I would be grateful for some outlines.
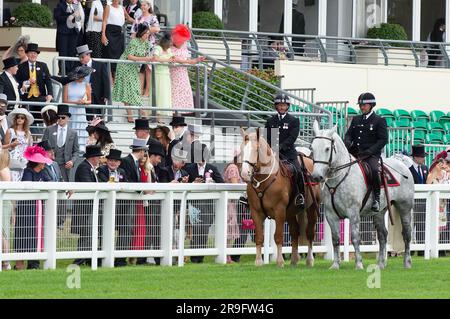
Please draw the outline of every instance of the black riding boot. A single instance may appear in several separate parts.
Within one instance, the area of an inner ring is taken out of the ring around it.
[[[378,212],[380,209],[380,188],[375,188],[373,191],[373,200],[371,210],[375,212]]]
[[[302,209],[306,208],[305,207],[304,187],[303,175],[301,171],[299,171],[297,172],[296,181],[296,196],[294,202],[297,208]]]

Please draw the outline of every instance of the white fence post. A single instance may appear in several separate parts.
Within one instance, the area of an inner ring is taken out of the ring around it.
[[[273,235],[271,238],[271,220],[267,218],[264,221],[264,264],[269,264],[270,262],[270,243],[273,237]]]
[[[104,203],[103,220],[103,230],[102,243],[103,249],[106,255],[102,263],[102,267],[110,268],[114,268],[114,261],[115,239],[115,226],[116,204],[116,191],[110,191]]]
[[[227,212],[228,202],[228,191],[222,191],[221,194],[220,199],[216,201],[216,206],[215,215],[216,219],[215,226],[215,247],[218,249],[219,253],[215,260],[216,263],[226,264],[227,253],[227,218],[228,210]]]
[[[49,191],[49,196],[45,208],[44,219],[45,217],[44,226],[44,250],[47,254],[47,258],[44,263],[44,269],[56,269],[56,240],[57,218],[57,192],[58,191],[54,190]]]
[[[427,215],[430,216],[430,258],[438,258],[439,254],[438,250],[439,236],[439,223],[438,219],[439,213],[439,203],[440,191],[432,191],[430,198],[430,206],[427,205],[427,209],[430,208],[430,211],[427,210]]]
[[[161,260],[161,265],[172,266],[172,258],[173,232],[174,218],[173,220],[174,212],[174,197],[173,191],[166,192],[166,196],[162,203],[161,208],[161,232],[160,230],[161,238],[160,242],[161,247],[160,248],[164,251],[164,255]]]
[[[98,228],[99,206],[100,203],[99,198],[99,191],[96,191],[94,195],[93,205],[92,220],[92,234],[91,247],[92,251],[91,268],[93,270],[97,270],[97,266],[98,244]]]
[[[3,247],[3,236],[2,234],[3,230],[3,226],[2,222],[3,218],[3,196],[4,190],[0,190],[0,272],[2,271],[3,259],[2,255],[3,253],[2,249]],[[8,236],[9,238],[9,233]]]
[[[425,232],[424,253],[424,259],[429,261],[430,257],[430,244],[431,224],[431,198],[430,193],[428,193],[428,197],[426,198],[426,202],[425,223]]]
[[[184,191],[182,197],[180,208],[179,223],[179,227],[178,248],[178,265],[179,267],[184,266],[184,252],[185,230],[186,224],[187,196],[187,191]]]

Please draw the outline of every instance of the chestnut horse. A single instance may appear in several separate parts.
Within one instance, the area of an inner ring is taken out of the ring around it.
[[[281,164],[276,155],[258,130],[248,133],[241,129],[244,141],[241,147],[242,161],[241,176],[247,184],[247,192],[251,215],[255,225],[256,258],[255,263],[257,267],[263,264],[261,249],[264,239],[263,223],[266,218],[274,219],[276,224],[274,239],[277,246],[277,266],[284,267],[284,261],[282,253],[284,223],[287,219],[292,242],[291,266],[296,266],[299,260],[298,248],[299,238],[306,224],[306,238],[308,242],[307,266],[313,267],[314,261],[312,248],[315,232],[316,219],[319,214],[320,190],[318,185],[305,188],[305,195],[306,205],[304,210],[299,210],[294,203],[294,193],[289,170]],[[313,171],[313,163],[311,159],[304,157],[304,163],[309,173]]]

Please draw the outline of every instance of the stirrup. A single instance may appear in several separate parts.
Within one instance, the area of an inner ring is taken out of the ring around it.
[[[242,196],[239,198],[239,203],[247,207],[249,206],[248,201],[248,199],[246,197]]]
[[[380,202],[378,200],[374,200],[372,203],[372,205],[371,210],[375,212],[379,212],[380,210]]]

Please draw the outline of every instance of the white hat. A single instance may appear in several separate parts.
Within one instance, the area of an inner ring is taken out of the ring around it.
[[[8,115],[8,121],[9,119],[10,123],[13,123],[14,119],[17,116],[15,115],[21,114],[26,116],[28,121],[28,125],[31,126],[34,121],[34,117],[29,113],[27,109],[23,108],[15,108],[15,109],[11,111]]]
[[[0,100],[6,103],[8,100],[7,96],[5,94],[1,93],[0,94]]]
[[[48,105],[44,106],[41,110],[41,114],[43,114],[48,111],[51,110],[52,110],[56,113],[58,112],[58,108],[57,105]]]

